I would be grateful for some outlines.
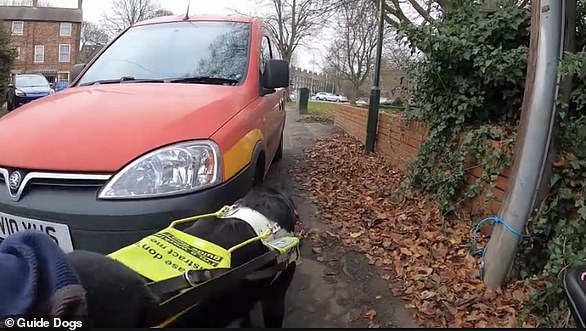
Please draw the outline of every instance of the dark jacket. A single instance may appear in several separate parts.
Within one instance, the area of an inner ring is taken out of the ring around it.
[[[84,320],[87,314],[85,291],[71,265],[67,262],[66,255],[49,236],[39,231],[32,230],[11,235],[0,243],[0,327],[6,317],[31,317],[40,316],[48,318],[59,317],[63,320]]]

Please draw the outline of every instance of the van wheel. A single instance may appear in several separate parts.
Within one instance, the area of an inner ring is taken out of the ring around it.
[[[264,154],[261,154],[257,160],[255,168],[255,171],[252,184],[253,187],[257,187],[262,185],[264,181],[264,173],[265,159]]]
[[[275,154],[273,161],[275,163],[280,161],[283,157],[283,133],[282,133],[279,146]]]

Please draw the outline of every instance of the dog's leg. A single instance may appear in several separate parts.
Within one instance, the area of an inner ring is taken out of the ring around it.
[[[263,298],[261,302],[263,314],[264,324],[265,328],[281,328],[283,323],[285,312],[285,299],[286,293],[292,281],[295,271],[296,264],[293,263],[277,278],[271,287],[270,291],[265,298]]]

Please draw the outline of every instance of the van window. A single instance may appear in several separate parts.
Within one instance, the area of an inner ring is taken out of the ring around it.
[[[232,79],[240,82],[244,79],[248,65],[250,23],[228,22],[174,22],[133,27],[126,32],[110,45],[79,80],[79,84],[103,80],[115,80],[124,77],[131,77],[135,79],[168,79],[207,76],[212,77]]]
[[[271,48],[270,41],[268,37],[264,36],[262,40],[261,51],[261,73],[265,72],[264,71],[264,68],[266,61],[273,58]]]

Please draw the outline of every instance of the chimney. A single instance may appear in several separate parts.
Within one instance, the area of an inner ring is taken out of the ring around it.
[[[83,4],[83,0],[78,0],[78,9],[82,9]]]
[[[38,6],[38,0],[33,0],[32,3],[32,7],[37,8]]]

